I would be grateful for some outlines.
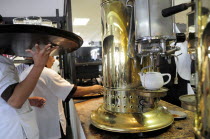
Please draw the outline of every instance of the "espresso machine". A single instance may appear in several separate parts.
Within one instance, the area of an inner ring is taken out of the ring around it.
[[[102,55],[104,95],[104,102],[97,110],[92,112],[91,117],[91,123],[98,128],[109,131],[127,133],[135,133],[152,131],[164,128],[172,124],[174,119],[168,111],[166,107],[162,106],[158,103],[161,97],[164,97],[167,93],[167,88],[161,88],[157,90],[147,90],[142,87],[138,73],[141,71],[144,72],[151,71],[158,72],[159,60],[160,57],[165,57],[169,62],[175,51],[180,50],[176,45],[170,46],[170,42],[175,42],[183,41],[183,34],[176,34],[174,31],[174,20],[173,16],[167,17],[163,17],[161,13],[162,9],[173,6],[172,0],[101,0],[102,36]]]
[[[191,0],[191,2],[178,5],[167,9],[167,14],[165,14],[166,17],[177,13],[187,9],[188,7],[192,7],[193,11],[192,12],[188,14],[188,20],[193,21],[191,19],[195,19],[192,23],[188,22],[188,37],[189,39],[188,52],[192,54],[193,58],[196,62],[196,72],[198,73],[197,77],[196,86],[196,108],[194,125],[194,129],[196,137],[196,138],[203,139],[210,138],[210,83],[210,1],[208,0]],[[193,36],[190,40],[190,35]]]

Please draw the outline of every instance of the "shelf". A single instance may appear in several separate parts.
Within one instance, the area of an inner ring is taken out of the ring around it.
[[[102,62],[100,61],[96,61],[98,62],[89,62],[79,63],[75,63],[75,66],[87,66],[98,65],[102,65]]]

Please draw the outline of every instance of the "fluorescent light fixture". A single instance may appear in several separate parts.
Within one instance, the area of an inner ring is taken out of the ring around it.
[[[73,25],[83,25],[84,26],[88,24],[86,23],[88,23],[90,19],[88,18],[74,18]]]

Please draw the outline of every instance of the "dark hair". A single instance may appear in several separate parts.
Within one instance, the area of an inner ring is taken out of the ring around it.
[[[0,14],[0,23],[3,22],[3,18]]]

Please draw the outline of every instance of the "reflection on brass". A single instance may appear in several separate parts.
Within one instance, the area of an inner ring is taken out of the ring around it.
[[[198,138],[209,138],[210,136],[210,58],[209,54],[210,55],[208,50],[210,49],[210,10],[210,1],[208,0],[197,0],[197,5],[196,10],[197,8],[196,14],[197,28],[196,37],[198,38],[197,47],[197,68],[198,76],[197,95],[196,97],[197,101],[197,107],[195,119],[195,130]]]
[[[174,118],[168,111],[167,109],[163,107],[158,105],[159,98],[165,96],[167,89],[161,89],[156,92],[147,90],[141,88],[135,92],[132,92],[128,90],[124,91],[126,93],[122,93],[122,91],[118,90],[113,91],[109,92],[105,91],[104,96],[104,104],[102,105],[95,111],[91,115],[91,123],[95,126],[101,129],[115,132],[130,133],[146,132],[161,129],[168,126],[173,123]],[[126,94],[126,96],[122,95]]]
[[[110,90],[106,89],[104,93],[104,107],[105,109],[113,112],[128,113],[138,113],[147,112],[154,109],[158,106],[159,98],[165,96],[167,91],[167,89],[162,89],[155,91],[157,92],[153,91],[146,90],[142,88],[138,88],[138,89],[134,91],[128,90],[122,89],[124,90],[119,90],[114,89]]]
[[[94,111],[91,116],[91,123],[95,126],[101,129],[110,131],[114,132],[131,133],[146,132],[161,129],[166,127],[173,123],[174,118],[172,116],[167,110],[162,107],[158,107],[155,109],[145,113],[116,113],[108,111],[104,109],[103,105],[98,108],[98,110]]]
[[[98,110],[94,111],[91,116],[91,123],[95,126],[101,129],[116,132],[131,133],[144,132],[151,131],[163,128],[170,125],[173,121],[173,117],[167,110],[162,107],[158,105],[160,98],[166,95],[167,89],[161,88],[163,89],[152,91],[146,90],[141,87],[140,79],[138,74],[142,68],[151,65],[152,58],[145,56],[140,65],[140,58],[136,56],[135,45],[135,40],[134,36],[135,32],[134,26],[130,26],[131,11],[131,7],[126,7],[126,0],[102,0],[102,27],[103,45],[102,49],[103,55],[103,74],[104,96],[104,104],[98,108]],[[131,33],[129,36],[129,32]]]

